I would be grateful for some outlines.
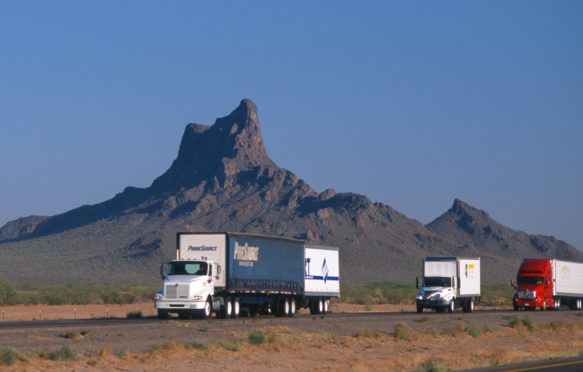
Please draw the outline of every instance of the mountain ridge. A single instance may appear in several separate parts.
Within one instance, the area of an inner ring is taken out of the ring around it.
[[[485,212],[456,198],[450,209],[425,226],[384,204],[372,201],[366,196],[353,193],[338,193],[333,189],[317,192],[291,171],[277,166],[267,154],[261,135],[257,106],[249,99],[244,99],[229,115],[217,119],[213,125],[188,124],[185,128],[176,158],[166,171],[145,188],[128,187],[110,199],[93,205],[85,205],[55,216],[31,216],[11,221],[0,229],[0,270],[19,280],[34,281],[42,278],[54,281],[89,280],[156,282],[159,262],[174,257],[176,231],[234,231],[300,238],[313,243],[340,246],[342,279],[348,283],[365,283],[388,280],[412,282],[420,273],[421,257],[434,255],[481,256],[485,265],[493,267],[485,273],[485,281],[500,282],[503,277],[511,277],[517,265],[515,258],[526,255],[535,257],[549,255],[583,261],[583,254],[564,242],[548,237],[517,232],[498,223]],[[29,256],[40,257],[42,263],[30,268],[30,272],[10,272],[11,264],[27,262]]]

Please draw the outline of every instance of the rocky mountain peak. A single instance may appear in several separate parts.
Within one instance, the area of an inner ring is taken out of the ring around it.
[[[249,99],[243,99],[238,106],[227,117],[218,118],[212,126],[197,124],[190,124],[186,126],[179,149],[178,155],[168,170],[154,181],[151,187],[152,191],[159,192],[182,187],[189,187],[199,184],[203,181],[216,179],[223,187],[227,179],[243,171],[251,170],[257,167],[276,167],[265,150],[261,134],[256,105]]]

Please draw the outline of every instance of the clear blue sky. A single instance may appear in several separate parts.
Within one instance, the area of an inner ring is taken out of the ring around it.
[[[128,186],[148,187],[174,160],[185,125],[191,122],[210,124],[234,109],[242,98],[249,97],[258,105],[262,132],[268,154],[280,166],[289,169],[319,192],[331,187],[340,192],[357,192],[426,224],[447,210],[457,197],[483,210],[508,227],[531,233],[553,235],[583,250],[583,1],[468,1],[458,2],[412,1],[232,1],[210,2],[176,1],[1,1],[0,10],[0,224],[30,214],[54,215],[82,205],[105,201]]]

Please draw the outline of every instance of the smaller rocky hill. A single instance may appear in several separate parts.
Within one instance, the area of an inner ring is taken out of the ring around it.
[[[514,273],[518,267],[523,258],[550,257],[583,262],[583,253],[567,243],[550,236],[532,235],[509,228],[492,219],[487,212],[478,209],[456,198],[450,209],[432,222],[426,225],[428,229],[436,234],[453,241],[459,247],[461,252],[465,251],[469,254],[477,254],[482,257],[483,263],[488,270],[482,272],[488,282],[499,282],[501,277],[507,277],[509,281],[512,277],[508,272]]]

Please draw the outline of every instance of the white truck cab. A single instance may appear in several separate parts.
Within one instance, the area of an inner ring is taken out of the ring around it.
[[[420,288],[420,292],[416,296],[416,302],[417,312],[423,312],[424,308],[434,309],[439,312],[447,311],[452,313],[457,306],[462,308],[464,312],[472,312],[474,308],[474,304],[480,300],[480,258],[435,257],[427,257],[423,259],[423,279],[420,287],[418,278],[416,284],[417,288]]]
[[[175,260],[161,264],[160,273],[163,280],[163,286],[162,290],[158,291],[155,296],[155,306],[158,310],[158,314],[160,318],[166,318],[169,312],[174,312],[183,317],[190,313],[194,313],[200,317],[208,318],[212,310],[212,297],[215,291],[215,282],[220,281],[221,275],[221,267],[216,262],[199,260],[195,261]]]

